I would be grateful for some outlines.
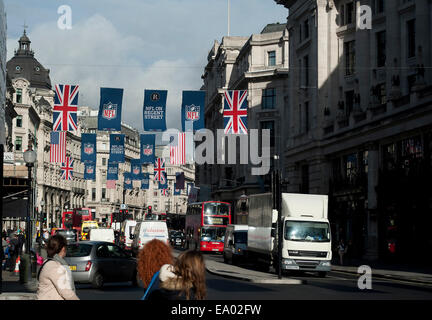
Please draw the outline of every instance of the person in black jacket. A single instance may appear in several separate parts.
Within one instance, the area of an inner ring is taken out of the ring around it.
[[[172,269],[167,270],[171,272],[167,277],[163,267],[161,268],[159,288],[150,293],[148,300],[204,300],[206,297],[205,270],[205,265],[203,257],[201,253],[196,251],[187,251],[179,256]]]

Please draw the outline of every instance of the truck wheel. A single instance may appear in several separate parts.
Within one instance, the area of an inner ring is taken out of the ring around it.
[[[104,279],[103,275],[99,272],[98,273],[97,271],[92,280],[92,287],[96,289],[101,289],[103,287],[104,283]]]
[[[323,278],[325,278],[327,274],[327,272],[326,272],[320,271],[322,272],[318,272],[318,277]]]

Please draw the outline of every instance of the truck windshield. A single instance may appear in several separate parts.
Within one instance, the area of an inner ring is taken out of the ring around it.
[[[329,224],[324,222],[318,222],[296,221],[285,221],[285,232],[284,236],[286,240],[296,241],[317,242],[330,242],[330,237]]]
[[[207,228],[203,227],[201,233],[201,241],[215,241],[224,242],[225,230],[225,228]]]
[[[234,232],[234,242],[238,244],[247,244],[247,231],[237,231],[239,232]]]

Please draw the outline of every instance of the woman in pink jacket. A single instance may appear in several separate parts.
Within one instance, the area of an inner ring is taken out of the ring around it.
[[[47,251],[48,259],[42,266],[39,272],[39,283],[37,293],[37,300],[79,300],[75,292],[74,281],[69,266],[63,258],[66,256],[67,242],[63,236],[59,235],[54,235],[48,240]]]

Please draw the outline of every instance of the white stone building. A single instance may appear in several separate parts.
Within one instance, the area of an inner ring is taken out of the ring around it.
[[[4,148],[6,141],[5,134],[6,136],[6,131],[5,127],[6,121],[5,117],[6,101],[6,31],[7,33],[6,14],[3,1],[4,0],[0,0],[0,145],[4,146],[0,148]]]
[[[49,76],[49,70],[45,69],[34,57],[34,53],[29,46],[31,42],[25,32],[19,41],[19,47],[14,56],[7,64],[8,77],[12,80],[10,84],[13,89],[11,98],[16,115],[12,122],[12,126],[8,128],[7,136],[11,138],[7,146],[12,155],[4,165],[4,187],[7,195],[26,188],[28,173],[23,158],[23,152],[30,147],[37,152],[37,161],[32,171],[33,195],[33,205],[40,212],[44,212],[47,219],[48,225],[59,225],[61,220],[61,213],[67,204],[69,208],[84,206],[85,182],[83,178],[84,167],[80,162],[80,150],[81,134],[80,127],[76,133],[67,132],[67,155],[72,157],[75,161],[74,166],[73,181],[60,180],[61,175],[60,164],[50,163],[49,159],[50,141],[50,133],[52,129],[52,110],[54,102],[54,94]],[[14,216],[16,212],[5,212],[3,216],[8,217]]]
[[[205,126],[214,132],[218,129],[223,129],[223,94],[225,90],[248,90],[248,129],[270,129],[271,133],[270,144],[270,151],[271,161],[269,174],[262,176],[255,176],[251,174],[251,165],[240,165],[239,158],[236,165],[228,165],[206,164],[197,167],[197,184],[202,188],[210,189],[211,198],[231,202],[234,208],[237,200],[242,196],[267,191],[270,187],[270,174],[272,170],[283,167],[283,162],[273,162],[273,155],[282,155],[283,138],[287,128],[284,124],[287,100],[285,95],[287,91],[288,63],[289,52],[288,35],[285,24],[268,24],[260,34],[255,34],[249,37],[223,37],[220,45],[216,40],[208,56],[208,62],[202,77],[204,82],[202,89],[207,91],[205,113]],[[238,216],[235,221],[239,223],[246,223],[246,217]],[[236,154],[239,155],[239,147]]]
[[[400,0],[394,1],[372,0],[355,1],[349,0],[274,0],[289,9],[287,25],[290,41],[288,96],[288,115],[285,120],[289,128],[284,147],[285,169],[289,191],[329,195],[329,216],[335,241],[341,238],[351,242],[351,256],[373,259],[394,256],[401,259],[408,259],[430,251],[432,246],[425,227],[432,223],[432,212],[430,191],[432,174],[431,163],[432,131],[431,40],[432,4],[426,0]],[[372,9],[372,29],[359,29],[356,18],[362,4]],[[388,251],[390,244],[395,244],[395,254]]]

